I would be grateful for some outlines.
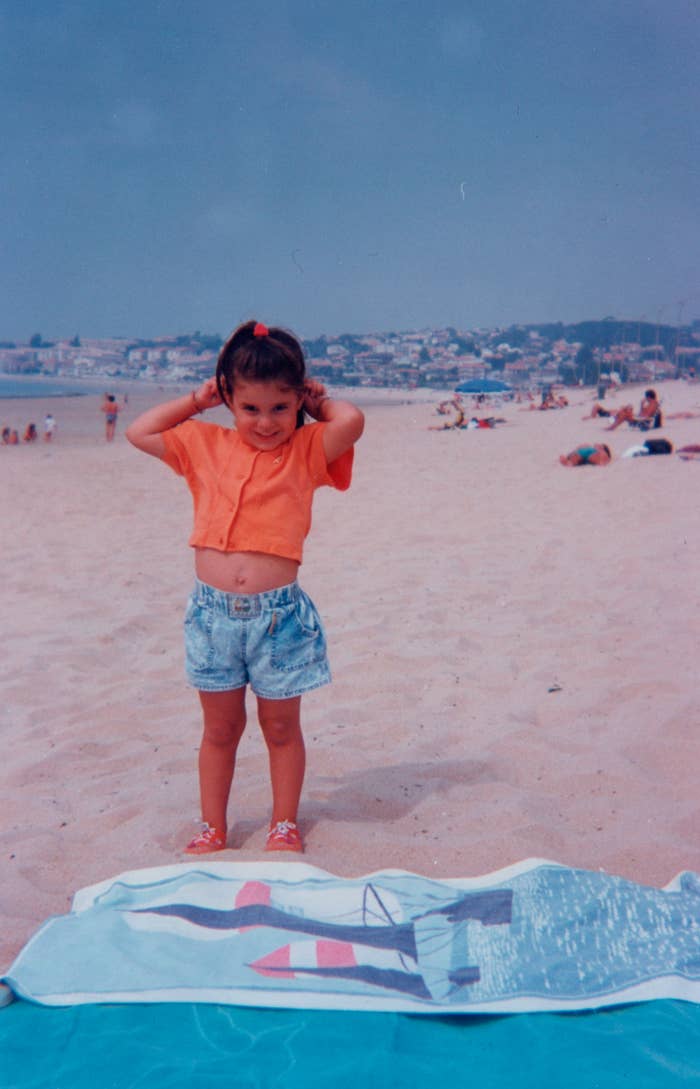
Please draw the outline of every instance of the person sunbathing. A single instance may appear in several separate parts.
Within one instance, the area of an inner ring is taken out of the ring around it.
[[[613,412],[607,409],[602,405],[596,401],[592,407],[590,413],[582,418],[584,420],[599,417],[607,418],[613,416]]]
[[[676,452],[681,459],[686,461],[693,460],[700,460],[700,444],[690,444],[677,449]]]
[[[652,389],[648,389],[645,393],[641,403],[639,413],[635,417],[633,405],[629,404],[623,406],[615,412],[607,409],[598,402],[594,403],[589,415],[582,419],[598,417],[608,418],[613,416],[613,422],[606,430],[614,430],[625,422],[645,430],[662,427],[662,417],[660,404],[656,392]]]
[[[556,395],[551,392],[549,392],[538,407],[541,410],[557,409],[567,407],[569,403],[567,398],[563,395]]]
[[[565,466],[572,467],[584,465],[606,465],[610,462],[612,455],[609,447],[605,444],[596,444],[587,446],[583,445],[578,447],[566,455],[561,455],[559,459],[561,464]]]
[[[656,392],[652,389],[648,389],[645,393],[640,406],[639,413],[635,416],[632,404],[627,404],[617,411],[613,421],[605,430],[614,430],[626,421],[631,426],[646,430],[653,428],[658,428],[662,426],[662,417],[660,404]]]
[[[452,417],[448,419],[441,425],[433,425],[428,428],[431,430],[438,430],[461,429],[466,426],[466,420],[464,408],[459,397],[456,397],[450,400],[442,402],[437,408],[438,413],[442,415],[447,415],[454,413]]]

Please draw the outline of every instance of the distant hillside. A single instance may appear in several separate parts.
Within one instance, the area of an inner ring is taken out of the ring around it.
[[[644,347],[661,343],[669,354],[675,349],[679,336],[679,327],[636,320],[622,320],[607,318],[602,320],[586,321],[573,324],[555,323],[542,323],[512,326],[498,333],[512,347],[523,347],[530,339],[530,333],[534,332],[550,343],[560,339],[573,343],[580,343],[595,348],[605,348],[624,343],[639,343]],[[688,343],[689,330],[686,326],[681,331],[680,343]]]

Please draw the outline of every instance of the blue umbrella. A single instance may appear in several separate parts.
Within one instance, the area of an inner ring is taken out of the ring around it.
[[[483,379],[474,379],[460,383],[456,388],[456,392],[461,393],[477,394],[488,393],[513,393],[512,387],[503,381],[485,378]]]

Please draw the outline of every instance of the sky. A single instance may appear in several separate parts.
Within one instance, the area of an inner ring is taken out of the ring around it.
[[[675,323],[700,317],[700,81],[700,11],[695,0],[438,0],[242,2],[235,0],[34,0],[0,5],[0,199],[0,339],[118,336],[144,337],[200,331],[222,335],[249,317],[289,327],[305,337],[451,326],[464,330],[532,322],[589,320],[608,316]]]

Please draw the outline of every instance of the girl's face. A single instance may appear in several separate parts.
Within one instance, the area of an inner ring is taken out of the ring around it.
[[[276,382],[249,381],[238,379],[234,386],[232,408],[237,430],[245,442],[261,451],[273,450],[290,439],[296,428],[297,413],[302,401],[302,394]]]

